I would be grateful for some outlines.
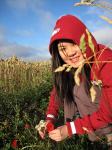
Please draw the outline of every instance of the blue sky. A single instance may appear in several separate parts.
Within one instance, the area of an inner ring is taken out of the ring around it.
[[[71,14],[75,15],[81,19],[86,25],[93,34],[99,43],[110,44],[112,40],[112,25],[110,25],[106,22],[98,17],[101,15],[103,15],[108,17],[112,19],[111,14],[112,16],[112,13],[110,13],[106,10],[94,7],[83,6],[79,7],[74,7],[74,3],[81,1],[79,0],[0,0],[0,58],[7,58],[12,56],[15,55],[21,58],[22,59],[31,61],[34,60],[43,60],[51,58],[49,53],[48,48],[50,37],[52,33],[55,22],[59,17],[65,14]],[[110,1],[111,3],[111,0],[107,0]]]

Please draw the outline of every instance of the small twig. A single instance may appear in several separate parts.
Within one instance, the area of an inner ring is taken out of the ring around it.
[[[99,63],[112,63],[112,61],[96,61]],[[89,63],[97,63],[94,61],[89,61]],[[86,60],[85,63],[88,63]]]
[[[90,64],[90,62],[88,58],[86,57],[85,63],[86,62],[88,64],[90,68],[92,73],[93,73],[95,79],[97,80],[97,75],[96,77],[95,73],[92,68]],[[95,63],[96,63],[96,62],[95,61]]]
[[[39,147],[36,145],[29,145],[31,146],[26,146],[21,149],[22,150],[27,149],[25,148],[30,148]]]
[[[112,44],[112,42],[108,43],[102,50],[95,52],[97,55],[99,53],[101,54],[98,56],[98,60],[104,51],[105,50],[109,47],[109,45],[111,45]],[[88,58],[89,61],[94,55],[91,56],[89,57]],[[101,52],[101,53],[100,52]]]

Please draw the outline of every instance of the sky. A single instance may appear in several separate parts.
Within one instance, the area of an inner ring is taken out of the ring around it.
[[[98,42],[109,45],[109,46],[112,45],[112,25],[101,19],[99,16],[103,15],[112,19],[112,12],[108,11],[105,9],[94,7],[84,6],[76,7],[73,5],[77,2],[80,2],[80,0],[0,0],[0,58],[8,58],[15,55],[21,59],[28,61],[32,61],[45,60],[50,59],[51,56],[50,56],[48,48],[50,39],[56,20],[61,16],[67,14],[71,14],[76,16],[82,20],[95,37]],[[111,0],[106,0],[111,2],[112,4]]]

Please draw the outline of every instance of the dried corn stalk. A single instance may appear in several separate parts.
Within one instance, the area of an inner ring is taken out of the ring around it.
[[[91,2],[78,2],[80,3],[75,3],[74,6],[78,6],[85,5],[91,5]]]
[[[72,66],[68,66],[66,70],[66,72],[69,72],[71,70]]]
[[[92,51],[94,55],[95,62],[98,68],[99,68],[96,57],[95,47],[93,42],[92,39],[91,33],[86,29],[86,31],[88,38],[88,44]]]
[[[107,18],[109,17],[103,16],[101,16],[99,17],[106,21],[110,24],[112,24],[112,19]]]
[[[93,85],[92,85],[90,89],[90,95],[93,103],[94,101],[95,103],[96,93],[96,92]]]
[[[65,71],[69,72],[70,71],[72,67],[71,66],[67,64],[63,64],[63,65],[58,67],[54,72],[63,72],[61,71],[65,70],[66,67],[68,69]]]
[[[86,32],[88,36],[88,42],[89,46],[94,54],[95,56],[95,49],[94,45],[92,41],[92,38],[90,33],[86,28]]]
[[[87,6],[85,5],[90,6],[96,6],[97,7],[106,9],[110,11],[112,10],[112,4],[111,4],[110,0],[82,0],[79,2],[74,4],[74,6],[79,6],[83,5]]]
[[[96,85],[97,87],[98,85],[100,89],[102,85],[102,81],[100,80],[96,80],[98,81],[92,81],[92,85],[90,89],[90,93],[92,101],[93,102],[95,102],[96,95],[96,91],[94,87]]]
[[[84,131],[86,131],[87,133],[91,133],[93,132],[89,130],[85,127],[82,127]]]
[[[79,76],[81,72],[84,65],[84,63],[81,63],[81,64],[77,69],[74,75],[74,79],[77,86],[78,85],[79,87],[80,83],[80,76]]]
[[[96,80],[92,81],[92,84],[95,85],[99,86],[101,89],[102,83],[102,81],[100,80],[94,81]]]

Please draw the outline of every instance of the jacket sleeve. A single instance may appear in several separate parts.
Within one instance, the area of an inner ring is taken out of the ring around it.
[[[112,63],[106,63],[101,70],[100,74],[100,78],[101,78],[103,84],[101,98],[100,97],[100,102],[98,110],[90,115],[84,116],[83,118],[79,118],[72,122],[68,123],[67,124],[68,129],[69,133],[69,135],[76,134],[83,134],[87,132],[91,132],[96,130],[97,129],[102,128],[106,126],[111,123],[112,123]]]
[[[59,109],[59,103],[56,98],[56,92],[55,88],[53,88],[50,94],[50,98],[46,113],[46,120],[52,120],[53,121],[57,118]]]

